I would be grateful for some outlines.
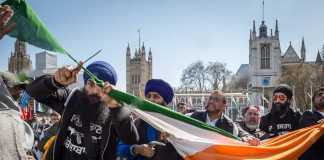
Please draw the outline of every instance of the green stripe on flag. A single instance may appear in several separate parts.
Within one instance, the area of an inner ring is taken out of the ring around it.
[[[30,44],[43,49],[59,53],[65,53],[65,50],[63,48],[56,40],[47,29],[40,19],[38,17],[31,7],[24,1],[26,0],[8,0],[4,2],[0,5],[8,5],[13,9],[14,13],[13,17],[12,18],[9,22],[10,23],[16,23],[16,26],[13,31],[11,31],[8,35],[12,37],[14,37],[22,41],[24,41]]]
[[[240,138],[235,136],[228,132],[222,129],[215,127],[210,126],[207,124],[200,121],[187,116],[185,116],[179,113],[165,107],[140,98],[127,93],[122,92],[117,90],[112,90],[109,95],[115,99],[117,100],[136,107],[142,110],[147,111],[156,112],[164,115],[178,120],[195,126],[204,129],[216,132],[225,136],[239,140],[240,140]]]

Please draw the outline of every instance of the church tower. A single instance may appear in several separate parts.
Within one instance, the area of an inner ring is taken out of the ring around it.
[[[268,30],[264,20],[263,20],[259,28],[259,33],[257,36],[255,29],[255,21],[253,21],[253,30],[250,37],[249,44],[249,68],[251,76],[250,87],[255,88],[274,87],[278,78],[280,74],[281,57],[281,53],[279,37],[278,21],[276,21],[275,35],[272,34],[268,35],[267,30]]]
[[[142,46],[140,46],[141,42],[139,37],[139,48],[135,49],[135,52],[133,58],[132,56],[130,47],[129,43],[126,49],[126,91],[136,96],[139,96],[144,97],[144,88],[147,81],[152,78],[152,52],[149,48],[148,57],[146,55],[146,49],[143,41]]]
[[[278,22],[276,19],[275,26],[275,31],[273,35],[272,28],[270,34],[268,34],[268,28],[266,24],[263,16],[261,23],[259,27],[259,33],[257,34],[255,25],[255,21],[253,21],[253,27],[251,32],[250,30],[249,49],[249,67],[250,79],[248,84],[249,88],[257,91],[265,93],[264,95],[269,95],[265,97],[267,98],[271,94],[273,87],[275,87],[278,79],[280,75],[281,65],[281,51],[279,37],[279,33]]]
[[[31,62],[30,57],[26,52],[26,43],[22,41],[16,40],[15,45],[15,49],[14,53],[11,53],[11,54],[8,61],[8,68],[9,72],[16,73],[16,74],[22,72],[27,72],[31,71],[32,67],[32,60]]]

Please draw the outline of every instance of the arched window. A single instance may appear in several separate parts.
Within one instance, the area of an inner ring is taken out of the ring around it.
[[[265,44],[261,45],[261,69],[270,69],[270,48],[269,44]]]

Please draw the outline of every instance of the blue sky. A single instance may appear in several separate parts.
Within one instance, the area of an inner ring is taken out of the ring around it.
[[[138,35],[137,30],[141,28],[141,36],[147,48],[151,47],[153,54],[153,78],[163,78],[173,86],[179,86],[182,70],[187,66],[197,60],[207,61],[218,61],[226,63],[231,71],[236,72],[241,63],[248,63],[248,41],[253,19],[255,19],[258,28],[262,18],[262,0],[203,0],[199,1],[195,0],[27,0],[31,5],[48,28],[63,46],[78,59],[85,59],[93,52],[103,48],[102,53],[93,59],[109,61],[116,68],[118,76],[118,88],[125,89],[126,81],[125,50],[129,42],[133,52],[138,46]],[[306,60],[311,61],[315,60],[317,51],[324,43],[324,0],[265,0],[265,20],[268,28],[274,28],[275,18],[279,20],[280,39],[282,52],[286,51],[290,40],[299,54],[302,36],[305,36],[306,52]],[[14,46],[14,39],[6,36],[0,43],[0,52],[1,56],[0,65],[0,70],[7,70],[8,57]],[[27,49],[33,61],[36,53],[43,51],[29,45]],[[59,66],[74,63],[60,54],[59,59]]]

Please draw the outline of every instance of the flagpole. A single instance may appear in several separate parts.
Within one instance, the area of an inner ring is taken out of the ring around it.
[[[101,49],[92,55],[87,59],[82,63],[86,63],[91,59],[97,55],[103,50]]]

